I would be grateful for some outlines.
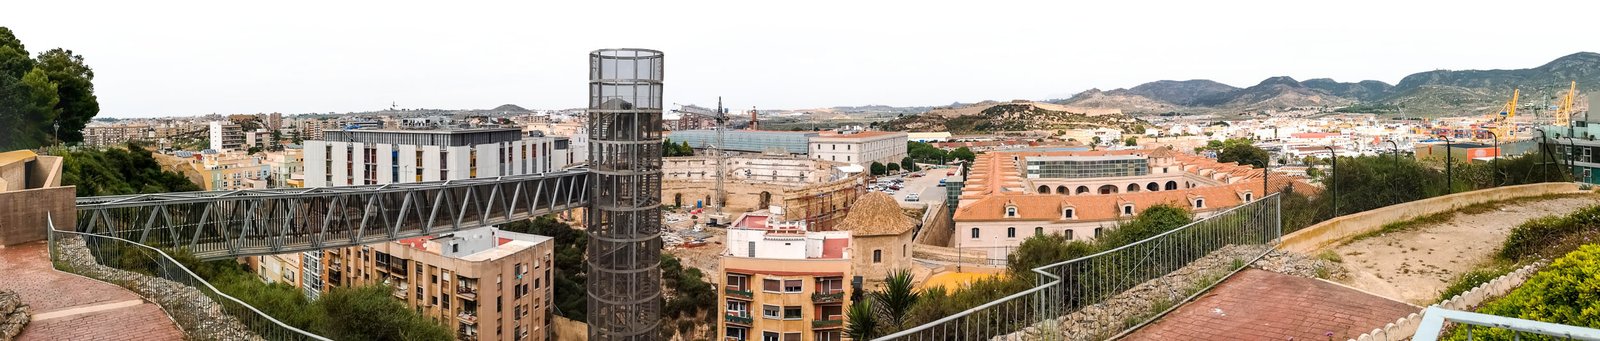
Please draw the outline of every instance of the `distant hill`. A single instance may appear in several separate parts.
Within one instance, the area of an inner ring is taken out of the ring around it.
[[[1126,131],[1142,131],[1147,123],[1115,111],[1087,110],[1047,103],[1023,101],[1001,102],[985,102],[962,107],[930,111],[922,114],[905,116],[878,125],[885,130],[912,131],[946,131],[956,134],[965,134],[1010,131],[1050,131],[1064,129],[1095,128],[1111,128]]]
[[[1146,83],[1130,88],[1105,91],[1094,89],[1081,92],[1067,99],[1050,101],[1067,106],[1115,110],[1131,114],[1236,112],[1278,110],[1292,108],[1335,108],[1351,106],[1363,108],[1387,108],[1379,114],[1395,114],[1402,109],[1407,116],[1435,116],[1480,114],[1498,109],[1511,95],[1513,89],[1521,89],[1524,97],[1519,100],[1531,107],[1546,104],[1546,100],[1564,95],[1569,81],[1578,80],[1580,95],[1600,90],[1600,53],[1581,52],[1559,58],[1535,68],[1496,70],[1439,70],[1416,73],[1403,78],[1398,84],[1392,85],[1379,81],[1340,82],[1326,78],[1310,79],[1302,82],[1283,76],[1269,78],[1254,86],[1243,89],[1204,79],[1183,81],[1164,80]]]
[[[512,104],[505,104],[494,108],[489,111],[498,112],[531,112],[531,111],[522,107]]]

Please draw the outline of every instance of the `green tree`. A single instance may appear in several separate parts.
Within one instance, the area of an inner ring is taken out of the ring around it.
[[[1124,142],[1125,147],[1126,146],[1138,146],[1137,137],[1128,137]]]
[[[1133,220],[1125,222],[1107,232],[1096,240],[1101,249],[1109,249],[1146,239],[1188,224],[1193,221],[1191,213],[1187,209],[1169,204],[1157,204],[1144,209]]]
[[[337,340],[454,340],[454,335],[449,330],[415,313],[402,302],[391,298],[391,288],[381,285],[350,288],[336,288],[324,294],[317,300],[314,308],[322,315],[314,324],[314,329],[324,336]]]
[[[1227,143],[1226,141],[1216,159],[1220,162],[1236,162],[1242,165],[1261,166],[1265,166],[1270,159],[1270,155],[1264,150],[1253,146],[1248,140],[1238,139],[1241,142]],[[1234,138],[1228,141],[1236,141]]]
[[[864,300],[853,303],[847,312],[847,320],[846,333],[854,340],[871,340],[879,335],[876,331],[878,328],[877,317],[870,300]]]
[[[555,219],[554,215],[545,215],[533,219],[513,222],[500,226],[501,230],[548,236],[554,239],[555,250],[554,261],[556,269],[553,281],[555,286],[554,304],[560,316],[580,321],[586,320],[587,303],[586,296],[587,268],[584,256],[588,245],[585,233]]]
[[[1091,140],[1092,144],[1095,145],[1099,145],[1103,142],[1102,138],[1098,136],[1094,136]]]
[[[911,157],[907,156],[902,159],[900,163],[901,165],[901,169],[914,172],[915,171],[919,171],[920,167],[913,161]]]
[[[48,144],[49,130],[39,129],[54,120],[54,107],[58,102],[54,85],[48,81],[48,75],[36,67],[36,62],[29,57],[25,46],[8,28],[0,27],[0,150],[34,148]]]
[[[974,152],[967,147],[960,147],[950,153],[950,157],[953,159],[963,160],[969,164],[973,163],[975,161],[976,155]]]
[[[58,113],[59,131],[60,138],[63,142],[78,143],[83,141],[82,131],[86,124],[98,114],[99,107],[93,84],[94,73],[92,69],[85,64],[83,56],[75,54],[70,50],[58,48],[40,53],[38,57],[38,68],[42,69],[56,86],[59,101],[55,107]]]
[[[879,162],[873,162],[870,166],[870,174],[876,176],[884,175],[887,174],[887,167],[883,164]]]
[[[890,163],[886,165],[888,173],[895,173],[901,170],[902,169],[899,163]]]
[[[1007,256],[1008,270],[1014,274],[1029,274],[1033,268],[1056,263],[1089,255],[1097,251],[1094,245],[1083,241],[1067,240],[1063,234],[1042,234],[1029,237],[1020,244],[1017,249]]]
[[[911,310],[917,303],[921,295],[914,287],[914,277],[909,269],[892,270],[886,277],[883,289],[870,293],[870,299],[877,308],[880,318],[887,323],[886,327],[892,328],[895,332],[907,327],[906,322]]]

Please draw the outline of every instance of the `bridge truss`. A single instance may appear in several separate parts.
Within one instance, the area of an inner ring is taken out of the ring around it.
[[[77,232],[118,237],[157,247],[187,250],[203,260],[226,259],[240,256],[287,253],[357,245],[500,224],[589,205],[590,172],[584,168],[550,173],[443,181],[336,187],[166,193],[79,198]]]

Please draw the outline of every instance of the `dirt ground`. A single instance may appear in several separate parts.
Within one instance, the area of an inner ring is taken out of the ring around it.
[[[1476,214],[1458,214],[1445,222],[1423,226],[1409,231],[1396,232],[1365,239],[1333,248],[1350,274],[1339,281],[1370,293],[1414,304],[1425,306],[1436,301],[1440,292],[1459,274],[1472,270],[1487,262],[1503,243],[1510,230],[1525,221],[1545,216],[1569,213],[1579,208],[1600,203],[1600,197],[1589,195],[1506,204],[1493,211]]]
[[[706,245],[690,248],[667,246],[665,252],[676,257],[686,266],[700,269],[706,275],[705,279],[713,283],[720,283],[719,255],[725,248],[726,230],[721,228],[708,228],[703,229],[712,236],[706,240]],[[697,219],[690,219],[690,215],[684,213],[675,212],[666,214],[667,218],[663,222],[666,232],[683,231],[687,232],[697,224],[703,224],[706,219],[702,216]]]

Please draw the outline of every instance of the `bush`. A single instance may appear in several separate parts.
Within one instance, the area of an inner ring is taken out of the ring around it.
[[[1442,291],[1438,300],[1441,302],[1455,296],[1465,292],[1482,284],[1509,273],[1514,267],[1507,265],[1503,265],[1493,267],[1473,270],[1463,274],[1454,279],[1450,285]]]
[[[1527,221],[1513,229],[1508,236],[1499,253],[1499,258],[1516,261],[1535,254],[1566,236],[1578,231],[1593,228],[1600,222],[1600,205],[1593,205],[1581,209],[1567,216],[1549,216]]]
[[[1575,251],[1556,260],[1542,271],[1534,275],[1521,286],[1502,298],[1485,304],[1479,309],[1480,313],[1592,328],[1600,328],[1600,294],[1596,290],[1600,285],[1600,245],[1592,244],[1582,246]],[[1514,338],[1511,331],[1504,329],[1474,330],[1474,339],[1509,340]],[[1465,333],[1456,333],[1452,339],[1466,339]]]

